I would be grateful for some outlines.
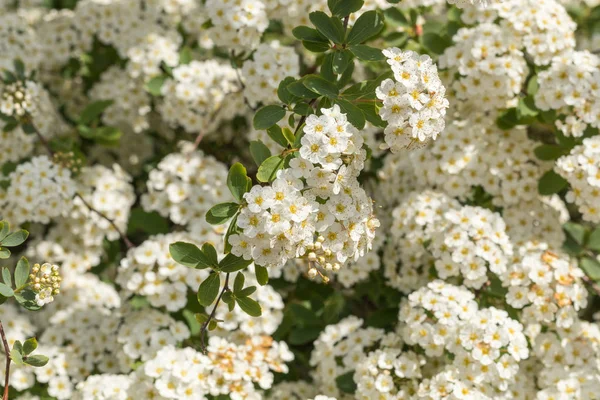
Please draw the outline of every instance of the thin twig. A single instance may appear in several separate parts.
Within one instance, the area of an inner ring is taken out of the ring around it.
[[[120,236],[124,242],[128,250],[134,247],[136,247],[121,230],[112,219],[109,218],[101,212],[92,207],[83,197],[80,193],[75,193],[74,197],[78,197],[82,202],[90,211],[94,212],[102,218],[106,220],[117,232]]]
[[[10,368],[11,360],[10,355],[10,351],[9,347],[3,327],[1,320],[0,323],[0,333],[4,347],[5,351],[6,358],[5,377],[3,397],[2,400],[8,400],[9,390]]]
[[[346,31],[348,26],[349,20],[349,15],[345,17],[343,23],[344,31]]]
[[[219,304],[224,293],[229,290],[228,281],[229,283],[229,274],[227,272],[224,286],[219,295],[213,308],[211,313],[206,321],[202,325],[200,331],[201,351],[206,354],[206,349],[204,337],[208,326],[210,322],[215,316],[217,308]]]
[[[134,245],[122,231],[115,223],[112,219],[108,218],[106,215],[92,207],[83,197],[80,193],[76,192],[74,196],[79,198],[82,202],[90,211],[94,212],[102,218],[109,222],[109,223],[118,233],[122,239],[128,249],[135,247]],[[47,140],[32,122],[28,123],[33,129],[40,141],[44,146],[50,155],[54,157],[54,153],[49,144]]]
[[[600,287],[597,283],[593,281],[586,275],[585,274],[582,278],[582,279],[586,285],[595,292],[596,295],[600,296]]]

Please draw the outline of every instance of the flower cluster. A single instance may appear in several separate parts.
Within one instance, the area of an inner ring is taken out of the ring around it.
[[[314,349],[311,354],[310,364],[315,367],[313,377],[321,392],[336,397],[340,396],[340,392],[336,384],[336,378],[355,369],[361,363],[369,348],[379,342],[384,336],[383,330],[374,328],[361,328],[363,321],[356,317],[352,316],[344,319],[334,325],[327,326],[314,343]]]
[[[30,271],[29,280],[29,284],[35,293],[35,302],[41,307],[55,300],[53,296],[60,293],[60,285],[61,279],[58,266],[47,263],[41,265],[36,263]]]
[[[495,110],[513,106],[524,82],[528,71],[525,59],[522,50],[521,39],[516,32],[508,28],[505,24],[499,25],[484,23],[471,28],[461,28],[453,38],[454,45],[446,49],[439,62],[441,68],[449,68],[451,74],[457,71],[460,77],[451,84],[457,99],[467,102],[472,108],[486,110]]]
[[[169,154],[159,162],[156,168],[150,171],[147,183],[147,192],[142,197],[141,202],[146,211],[156,211],[180,225],[186,225],[192,230],[200,230],[206,227],[205,214],[213,205],[231,200],[231,196],[226,186],[227,172],[226,166],[211,156],[206,156],[200,152],[191,153],[186,149],[191,143],[183,143],[181,152]],[[213,238],[205,238],[210,241],[218,242],[218,236]]]
[[[567,115],[565,121],[557,120],[556,124],[566,136],[581,137],[588,125],[600,129],[600,68],[600,58],[587,51],[573,51],[553,59],[550,68],[539,73],[538,80],[539,88],[535,96],[535,105],[542,110],[556,110]]]
[[[583,271],[574,265],[566,256],[554,253],[550,250],[544,250],[543,246],[539,245],[532,248],[523,248],[519,261],[512,264],[501,277],[504,285],[508,287],[506,302],[515,309],[523,309],[522,323],[540,323],[548,325],[554,323],[561,328],[569,328],[578,318],[576,313],[587,306],[587,292],[581,279],[584,275]]]
[[[193,61],[188,64],[179,66],[173,69],[173,78],[166,80],[161,89],[163,97],[163,101],[157,109],[166,122],[174,126],[180,125],[188,132],[198,133],[213,130],[222,119],[228,119],[245,108],[241,95],[232,95],[240,91],[236,73],[233,68],[221,64],[215,60],[203,61]]]
[[[449,104],[445,96],[445,89],[438,75],[437,68],[429,56],[421,55],[411,51],[403,51],[397,48],[390,48],[383,51],[394,74],[394,79],[385,79],[376,90],[377,97],[383,101],[383,106],[379,111],[380,117],[388,123],[385,132],[385,146],[395,152],[403,148],[424,145],[431,139],[435,140],[445,127],[444,117]]]
[[[178,241],[190,241],[188,235],[179,233],[153,236],[128,252],[127,257],[121,260],[119,271],[116,282],[122,286],[125,290],[123,294],[128,295],[135,294],[145,296],[153,307],[163,307],[172,312],[182,309],[187,303],[187,294],[189,289],[195,290],[208,275],[208,270],[190,270],[172,260],[169,251],[169,244]]]
[[[20,224],[26,221],[48,223],[51,219],[61,216],[65,216],[71,210],[70,202],[76,190],[76,186],[71,176],[70,170],[55,163],[46,156],[37,156],[30,161],[19,165],[14,172],[9,175],[10,185],[6,191],[0,194],[0,204],[5,211],[5,217],[16,224]]]
[[[253,106],[259,103],[267,103],[276,99],[278,85],[285,77],[290,76],[294,77],[298,75],[299,71],[299,57],[291,47],[283,46],[276,40],[268,44],[260,44],[253,55],[253,59],[244,63],[241,73],[242,78],[245,86],[244,95]]]
[[[569,155],[559,158],[556,163],[555,171],[568,181],[571,186],[569,193],[567,195],[566,200],[576,204],[583,215],[583,219],[588,221],[597,223],[600,222],[600,137],[596,136],[590,138],[584,139],[582,144],[574,148]]]
[[[322,116],[311,115],[307,119],[298,156],[289,161],[290,168],[278,171],[276,179],[268,186],[255,186],[243,196],[247,204],[243,207],[237,220],[241,232],[228,238],[235,255],[254,260],[261,266],[281,266],[290,258],[305,257],[309,263],[309,275],[317,275],[317,265],[327,270],[340,270],[340,264],[349,259],[356,259],[370,249],[375,229],[379,224],[373,213],[371,201],[356,179],[364,166],[366,153],[362,146],[362,138],[336,105],[330,109],[321,109]]]
[[[407,300],[402,303],[399,316],[401,323],[401,336],[407,344],[420,347],[428,357],[442,357],[445,351],[453,355],[449,361],[449,365],[442,374],[447,381],[445,390],[440,392],[438,398],[445,398],[455,392],[490,394],[492,390],[504,391],[518,372],[518,363],[529,356],[528,346],[522,325],[509,317],[507,312],[496,308],[478,309],[474,294],[463,287],[458,287],[436,280],[409,295]],[[422,383],[430,396],[439,384],[439,376]],[[471,375],[478,376],[473,380],[467,379]]]

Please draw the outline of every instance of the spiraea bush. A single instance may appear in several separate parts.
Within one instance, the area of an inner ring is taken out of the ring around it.
[[[251,400],[587,400],[600,398],[600,1],[587,0],[0,0],[0,377],[4,400],[131,400],[138,399]]]

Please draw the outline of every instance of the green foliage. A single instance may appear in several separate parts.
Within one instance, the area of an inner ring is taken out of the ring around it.
[[[190,243],[180,242],[176,242],[169,245],[170,254],[174,261],[185,266],[196,269],[213,268],[218,267],[211,258],[195,245]]]
[[[243,202],[243,196],[249,189],[249,184],[251,184],[251,180],[247,175],[245,167],[240,163],[235,163],[230,169],[228,174],[227,181],[227,185],[231,193],[237,202]]]
[[[252,262],[252,260],[246,260],[231,253],[228,253],[219,264],[219,267],[222,272],[229,273],[235,272],[247,268]]]
[[[538,192],[542,195],[551,195],[559,192],[568,186],[568,182],[553,170],[548,170],[540,179],[538,185]]]
[[[319,33],[320,33],[335,44],[342,44],[344,40],[345,35],[343,26],[341,22],[338,18],[328,16],[328,15],[320,11],[316,11],[309,14],[309,18]]]
[[[213,303],[217,297],[219,292],[220,286],[220,272],[214,272],[207,277],[200,285],[197,293],[197,297],[199,304],[206,307]]]
[[[357,45],[371,38],[376,35],[382,30],[384,25],[383,20],[383,16],[378,11],[372,10],[364,13],[359,17],[348,34],[347,40],[346,42],[350,45]]]
[[[276,176],[277,171],[284,168],[285,162],[288,157],[284,157],[277,155],[268,158],[260,165],[256,176],[259,182],[270,182],[274,180]]]
[[[214,206],[207,212],[206,216],[206,220],[209,224],[216,225],[220,225],[225,223],[231,219],[237,213],[240,208],[240,205],[236,203],[221,203]]]

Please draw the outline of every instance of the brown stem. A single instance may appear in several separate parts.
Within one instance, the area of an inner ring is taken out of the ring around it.
[[[75,197],[78,197],[83,203],[90,211],[94,212],[102,218],[106,220],[117,232],[124,242],[128,250],[134,247],[136,247],[121,230],[115,223],[112,219],[109,218],[101,212],[92,207],[83,197],[80,193],[75,193]]]
[[[345,17],[343,23],[344,31],[346,31],[348,26],[349,19],[349,15]]]
[[[10,354],[10,350],[3,327],[1,320],[0,322],[0,333],[4,347],[5,351],[6,358],[5,377],[3,397],[2,400],[8,400],[9,392],[10,367],[11,361]]]
[[[211,313],[206,321],[202,325],[200,330],[201,350],[206,355],[206,349],[204,337],[208,326],[210,322],[214,317],[216,313],[216,310],[219,304],[224,293],[229,289],[228,284],[229,278],[229,274],[227,272],[224,286],[219,295],[213,308]],[[218,273],[220,272],[215,272]]]
[[[83,203],[90,211],[94,212],[104,219],[110,223],[113,228],[117,231],[124,242],[128,249],[135,247],[125,234],[120,230],[113,220],[109,218],[101,212],[93,208],[83,197],[80,193],[75,193],[75,197],[80,198]],[[40,141],[44,146],[50,155],[54,157],[54,153],[51,148],[47,140],[32,122],[28,122],[33,129]]]
[[[586,275],[585,274],[582,278],[582,279],[586,285],[588,285],[589,288],[594,291],[596,295],[600,296],[600,287],[597,283],[592,280]]]

